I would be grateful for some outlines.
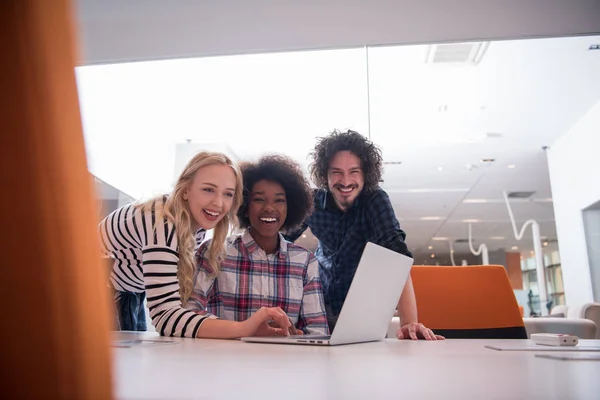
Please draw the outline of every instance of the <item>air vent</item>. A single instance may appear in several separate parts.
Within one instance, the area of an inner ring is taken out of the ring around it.
[[[453,242],[456,243],[467,243],[470,241],[467,239],[457,239]]]
[[[426,57],[426,64],[460,64],[477,65],[481,60],[490,43],[488,42],[474,42],[470,43],[458,43],[444,44],[430,45]]]
[[[515,191],[517,192],[512,192],[508,193],[508,198],[519,199],[527,199],[532,197],[535,192],[536,191]]]
[[[383,162],[384,165],[399,165],[403,163],[400,161],[390,161],[388,162]]]

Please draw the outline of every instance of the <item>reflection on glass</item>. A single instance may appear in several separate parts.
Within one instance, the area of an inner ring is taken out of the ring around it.
[[[132,197],[114,187],[99,179],[94,176],[94,182],[95,190],[99,205],[98,206],[99,212],[98,221],[102,220],[102,219],[113,211],[121,207],[134,201]]]

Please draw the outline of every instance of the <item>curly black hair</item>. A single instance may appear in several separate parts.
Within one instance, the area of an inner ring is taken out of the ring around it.
[[[299,227],[312,211],[313,207],[313,200],[312,191],[308,181],[305,177],[299,164],[287,157],[278,155],[269,155],[261,158],[256,162],[248,162],[240,163],[244,185],[243,202],[238,211],[239,224],[241,228],[246,229],[250,227],[250,221],[247,215],[249,203],[249,196],[255,184],[261,180],[267,180],[279,183],[285,190],[287,205],[287,216],[282,226],[282,230],[289,231]]]
[[[340,151],[349,151],[360,159],[361,163],[361,167],[364,175],[364,191],[373,191],[378,187],[382,176],[382,164],[383,162],[381,150],[367,138],[357,132],[350,130],[343,132],[335,129],[330,135],[319,138],[314,149],[310,154],[313,160],[309,167],[311,177],[316,186],[320,188],[328,189],[328,172],[332,158]]]

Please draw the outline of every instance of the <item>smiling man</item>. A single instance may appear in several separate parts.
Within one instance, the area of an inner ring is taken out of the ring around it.
[[[314,211],[299,229],[286,237],[290,240],[296,240],[308,226],[319,241],[316,256],[319,261],[329,328],[333,330],[367,242],[372,242],[407,256],[412,257],[404,241],[406,236],[400,227],[387,193],[379,185],[382,174],[382,158],[380,149],[359,133],[352,131],[343,132],[335,131],[328,136],[319,139],[311,155],[313,159],[310,168],[312,178],[317,187],[314,197]],[[414,339],[423,338],[429,340],[443,339],[418,322],[416,302],[412,282],[409,277],[399,302],[398,311],[402,325],[397,334],[399,339],[409,338]]]
[[[244,201],[238,212],[239,224],[246,231],[228,240],[226,256],[221,265],[221,270],[215,275],[207,260],[208,241],[198,248],[198,271],[194,291],[190,300],[190,307],[201,313],[210,313],[222,318],[235,321],[244,321],[262,307],[279,307],[286,313],[299,333],[329,333],[325,312],[322,290],[318,269],[318,263],[314,255],[303,247],[286,241],[279,231],[297,228],[312,210],[312,195],[310,187],[299,166],[289,158],[278,156],[267,156],[254,163],[241,164],[244,186]]]

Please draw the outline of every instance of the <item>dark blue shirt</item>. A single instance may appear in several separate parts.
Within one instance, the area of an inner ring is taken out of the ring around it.
[[[382,188],[369,192],[362,191],[349,209],[344,212],[339,209],[329,191],[322,189],[315,191],[314,211],[299,230],[294,232],[287,236],[288,240],[295,241],[306,228],[310,226],[312,233],[320,240],[315,254],[320,264],[320,275],[323,287],[325,303],[334,318],[338,316],[359,263],[364,248],[367,242],[372,242],[402,254],[412,257],[404,241],[406,234],[401,230],[388,195]]]

